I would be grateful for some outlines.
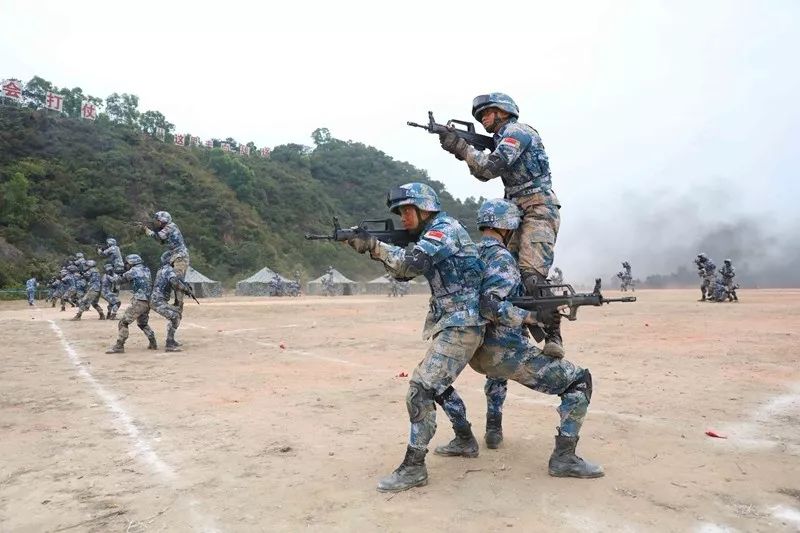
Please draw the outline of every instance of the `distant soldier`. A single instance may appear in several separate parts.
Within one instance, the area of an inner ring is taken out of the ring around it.
[[[698,275],[701,279],[701,284],[700,288],[701,292],[701,299],[697,301],[706,301],[708,295],[710,297],[710,281],[707,275],[707,266],[710,264],[712,271],[716,268],[714,264],[709,259],[705,253],[699,253],[694,260],[694,264],[696,265]]]
[[[736,289],[738,286],[734,283],[735,269],[732,265],[732,259],[725,259],[723,267],[720,269],[719,273],[726,291],[726,295],[729,301],[734,301],[738,302],[738,297],[736,293]]]
[[[179,278],[174,269],[170,264],[171,252],[167,251],[161,255],[161,266],[156,275],[150,299],[150,308],[168,320],[166,344],[165,351],[170,352],[180,352],[180,345],[175,339],[175,335],[182,317],[181,311],[178,306],[170,305],[169,300],[172,292],[180,291],[186,294],[192,294],[192,289],[186,282]]]
[[[119,275],[115,273],[113,265],[109,263],[104,266],[105,272],[101,279],[101,289],[100,293],[102,298],[108,302],[106,318],[110,320],[116,319],[116,315],[121,303],[119,296],[119,292],[118,283],[120,279]]]
[[[564,280],[563,274],[562,270],[558,267],[554,267],[554,272],[552,276],[552,284],[554,285],[558,285],[563,284]]]
[[[621,290],[623,292],[628,290],[635,291],[632,274],[632,267],[628,261],[623,261],[622,264],[624,271],[621,277],[622,283]]]
[[[104,320],[105,316],[102,309],[98,304],[101,288],[101,282],[99,273],[96,267],[96,262],[93,260],[87,260],[85,263],[86,271],[82,274],[86,284],[86,290],[80,301],[78,312],[71,320],[76,321],[80,321],[84,311],[88,310],[91,305],[98,313],[100,320]]]
[[[389,282],[389,290],[388,297],[399,297],[399,282],[395,279],[387,274],[386,276]]]
[[[71,304],[74,307],[78,306],[78,302],[83,295],[85,283],[76,265],[70,265],[66,268],[67,274],[65,278],[66,282],[66,290],[62,299],[62,310],[64,310],[64,306],[63,301],[65,300]]]
[[[73,264],[61,269],[60,274],[60,279],[61,283],[59,295],[60,301],[60,311],[65,311],[65,303],[70,302],[70,296],[74,291],[74,279],[69,269],[70,267],[75,268]]]
[[[53,276],[49,284],[49,288],[48,297],[51,303],[51,307],[55,307],[56,301],[60,298],[61,294],[62,282],[58,276]]]
[[[187,271],[190,263],[189,253],[180,230],[177,225],[173,222],[170,214],[165,211],[157,211],[154,216],[157,232],[145,227],[144,230],[147,235],[154,238],[162,244],[166,244],[170,253],[170,263],[174,270],[181,280],[184,280]],[[182,311],[183,307],[183,293],[179,291],[175,291],[175,303]]]
[[[152,280],[150,270],[146,267],[138,254],[129,254],[124,260],[130,268],[122,274],[122,278],[131,284],[133,296],[130,305],[125,311],[118,325],[119,334],[116,343],[105,353],[124,353],[124,345],[129,335],[129,325],[135,321],[146,336],[149,342],[148,349],[157,350],[157,345],[155,335],[149,324],[149,317],[150,307],[149,302],[152,290]]]
[[[34,276],[26,281],[26,287],[27,299],[30,307],[34,305],[35,292],[39,284]]]
[[[328,266],[325,277],[324,276],[322,280],[323,288],[323,292],[325,296],[335,296],[337,293],[336,285],[334,279],[334,271],[332,266]]]
[[[120,274],[124,271],[124,263],[120,249],[117,243],[116,239],[110,237],[106,239],[106,246],[104,250],[101,246],[97,246],[97,252],[98,254],[107,258],[107,264],[111,264],[115,273]]]
[[[706,289],[706,292],[708,299],[714,299],[714,293],[716,282],[716,266],[710,258],[704,263],[704,276],[703,283]]]

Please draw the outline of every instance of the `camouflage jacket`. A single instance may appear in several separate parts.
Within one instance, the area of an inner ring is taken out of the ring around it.
[[[171,265],[168,264],[163,266],[157,271],[153,286],[150,300],[152,303],[168,301],[171,295],[173,290],[180,290],[184,284]]]
[[[113,266],[115,270],[122,269],[124,268],[124,264],[121,252],[119,247],[115,245],[112,245],[100,251],[100,254],[110,259]]]
[[[177,258],[189,258],[189,254],[180,230],[174,222],[169,222],[161,230],[153,232],[153,237],[162,244],[166,244],[171,253],[170,262],[174,262]]]
[[[465,228],[455,219],[440,211],[427,222],[418,241],[409,254],[402,248],[380,242],[372,258],[383,262],[388,273],[397,279],[405,281],[423,274],[428,280],[431,290],[430,308],[423,331],[423,338],[427,339],[446,328],[451,327],[484,325],[486,321],[479,314],[479,289],[483,268],[476,245],[470,238]]]
[[[132,267],[123,273],[122,277],[126,280],[130,281],[133,294],[133,299],[143,301],[149,301],[152,290],[152,280],[150,270],[143,263]]]

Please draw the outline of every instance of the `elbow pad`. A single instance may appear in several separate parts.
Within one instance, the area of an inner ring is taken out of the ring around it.
[[[480,301],[480,314],[485,318],[492,320],[499,314],[500,307],[504,301],[494,294],[490,294],[486,296],[481,296]]]
[[[506,169],[506,164],[502,157],[494,153],[493,153],[488,156],[488,160],[484,172],[482,172],[483,176],[496,177],[500,175],[502,171]]]
[[[423,274],[427,272],[432,268],[433,262],[430,256],[418,249],[413,249],[411,254],[407,255],[404,262],[409,270]]]

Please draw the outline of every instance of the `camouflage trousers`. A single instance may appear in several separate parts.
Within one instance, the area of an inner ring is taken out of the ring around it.
[[[173,268],[175,272],[181,280],[184,280],[190,263],[189,256],[185,257],[176,258],[172,263]],[[180,311],[182,312],[184,304],[184,293],[180,291],[175,291],[175,300]]]
[[[426,449],[436,430],[436,417],[435,398],[445,393],[472,358],[482,341],[484,326],[447,327],[435,335],[425,357],[415,369],[412,375],[406,400],[411,424],[409,442],[409,446],[422,450]]]
[[[487,376],[485,387],[488,413],[500,414],[506,397],[508,378],[532,389],[547,394],[560,396],[561,402],[557,409],[560,419],[559,430],[562,435],[577,438],[588,409],[589,399],[583,391],[569,390],[571,385],[583,377],[585,370],[564,359],[557,359],[545,355],[533,345],[511,352],[482,345],[469,365],[478,372]],[[454,427],[467,424],[466,409],[461,400],[456,394],[450,394],[450,401],[445,403],[443,407]]]
[[[121,305],[121,301],[116,293],[110,291],[106,291],[101,293],[101,297],[108,303],[107,310],[109,315],[115,315]]]
[[[182,315],[179,308],[170,304],[165,300],[155,300],[150,303],[151,309],[168,320],[167,333],[167,342],[172,343],[175,341],[174,336],[180,324]]]
[[[150,340],[156,338],[153,331],[149,324],[149,317],[150,307],[148,301],[132,299],[130,306],[125,311],[119,322],[118,329],[119,330],[117,343],[124,345],[129,335],[129,330],[128,326],[136,320],[137,325]]]
[[[523,212],[522,222],[519,228],[515,231],[508,248],[518,259],[520,271],[524,273],[534,271],[543,278],[547,277],[554,260],[554,249],[560,225],[560,219],[559,206],[552,204],[541,204],[535,197],[521,198],[514,201]]]
[[[89,309],[89,307],[92,307],[100,313],[100,315],[104,316],[102,309],[98,304],[100,295],[99,296],[99,291],[89,289],[80,300],[79,309],[79,315]]]

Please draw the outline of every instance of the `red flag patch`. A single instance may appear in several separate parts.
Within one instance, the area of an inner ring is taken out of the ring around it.
[[[512,137],[507,137],[502,139],[498,146],[501,145],[505,145],[510,147],[516,149],[520,147],[520,141]]]
[[[444,237],[444,233],[440,231],[436,230],[430,230],[423,236],[426,238],[434,240],[441,242],[441,241]]]

